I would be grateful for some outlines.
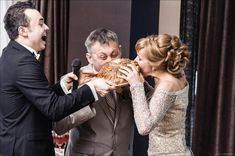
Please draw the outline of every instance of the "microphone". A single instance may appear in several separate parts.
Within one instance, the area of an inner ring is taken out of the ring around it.
[[[71,64],[72,68],[72,71],[78,78],[77,82],[76,80],[73,80],[73,86],[72,90],[73,90],[77,89],[78,85],[79,76],[79,72],[81,67],[81,60],[77,58],[75,58],[72,62],[72,66]]]

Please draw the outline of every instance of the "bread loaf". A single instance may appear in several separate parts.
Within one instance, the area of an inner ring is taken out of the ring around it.
[[[102,67],[98,73],[96,77],[103,78],[110,81],[114,83],[118,86],[127,84],[127,82],[123,79],[118,77],[123,74],[119,71],[120,66],[127,66],[127,64],[132,64],[136,67],[137,71],[141,71],[140,70],[138,63],[136,61],[128,59],[129,58],[123,58],[119,59],[116,59],[108,63],[103,66]]]

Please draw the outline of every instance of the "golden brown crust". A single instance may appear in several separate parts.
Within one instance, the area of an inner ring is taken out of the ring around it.
[[[102,67],[96,77],[103,78],[112,82],[116,84],[117,86],[127,84],[127,82],[123,79],[118,77],[123,74],[118,70],[120,67],[121,66],[127,66],[127,64],[132,64],[136,67],[137,71],[140,71],[138,63],[136,61],[128,59],[129,58],[120,58],[122,59],[117,59],[112,61],[107,64],[106,64]]]

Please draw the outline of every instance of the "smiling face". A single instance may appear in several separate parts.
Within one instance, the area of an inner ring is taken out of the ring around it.
[[[99,42],[95,42],[92,46],[90,52],[87,53],[86,56],[89,63],[93,65],[96,71],[99,71],[103,65],[113,60],[121,57],[121,52],[118,43],[111,41],[107,44],[100,44]]]
[[[46,42],[45,41],[46,33],[49,29],[47,25],[44,22],[44,20],[40,13],[37,10],[33,9],[26,9],[24,13],[28,17],[29,21],[29,26],[26,27],[22,26],[19,27],[20,34],[23,39],[21,38],[23,41],[23,43],[37,51],[41,51],[41,50],[45,49]]]

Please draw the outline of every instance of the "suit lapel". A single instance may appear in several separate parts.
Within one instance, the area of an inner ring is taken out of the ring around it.
[[[120,102],[121,100],[119,94],[115,92],[114,97],[114,99],[116,107],[116,111],[114,124],[114,128],[115,130],[120,114],[120,109],[121,111]]]
[[[114,129],[116,127],[118,120],[120,112],[119,99],[120,98],[116,92],[115,95],[114,99],[116,107],[115,119],[113,122],[112,117],[110,111],[108,107],[107,102],[105,98],[106,97],[102,97],[98,95],[99,97],[99,99],[97,103],[98,103],[111,123],[112,124],[114,125]],[[81,70],[93,70],[93,68],[92,64],[88,64],[88,65],[81,68]]]
[[[114,99],[116,107],[115,119],[113,122],[112,117],[112,115],[111,117],[110,111],[107,105],[107,103],[104,97],[99,97],[99,102],[98,102],[105,114],[113,125],[114,125],[114,129],[115,129],[118,122],[118,121],[120,114],[121,107],[120,106],[120,98],[119,94],[115,93],[114,95]]]
[[[98,95],[99,101],[98,99],[97,104],[99,104],[105,114],[111,123],[112,124],[114,124],[114,121],[112,119],[112,115],[111,117],[110,111],[107,105],[107,103],[105,97],[102,97]],[[81,70],[92,70],[93,72],[93,65],[92,64],[88,64],[88,65],[81,68]]]
[[[100,97],[99,95],[99,99],[98,103],[104,112],[105,114],[108,118],[113,125],[114,123],[111,116],[110,111],[107,105],[107,103],[104,97]]]

